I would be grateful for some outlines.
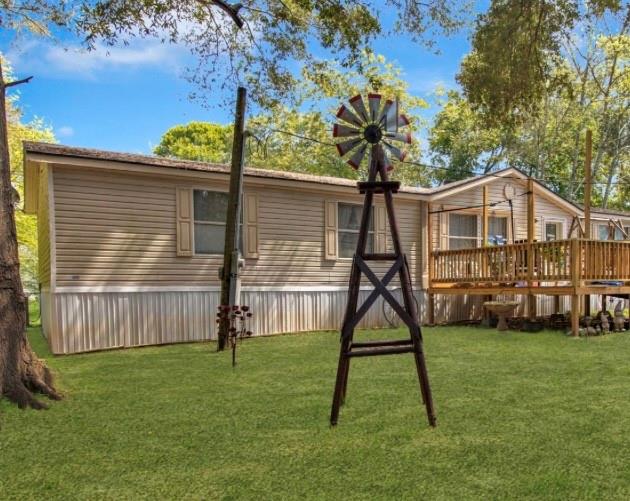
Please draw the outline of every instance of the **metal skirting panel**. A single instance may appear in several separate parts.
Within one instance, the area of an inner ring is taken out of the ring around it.
[[[216,328],[215,317],[219,303],[219,291],[152,291],[148,292],[59,292],[52,295],[51,328],[54,334],[48,337],[53,354],[67,354],[116,348],[211,340],[216,338]],[[254,335],[263,335],[320,330],[338,330],[342,322],[348,291],[340,290],[320,291],[250,290],[242,292],[242,303],[249,305],[254,313],[252,327]],[[387,323],[383,315],[382,300],[380,298],[359,324],[360,328],[386,327]],[[371,291],[365,290],[360,292],[360,301],[365,300]],[[394,295],[400,297],[400,291],[394,291]],[[422,302],[422,292],[417,298]]]
[[[43,336],[50,340],[51,314],[51,297],[50,292],[47,288],[46,290],[42,289],[40,293],[39,302],[40,300],[40,316],[42,329]]]

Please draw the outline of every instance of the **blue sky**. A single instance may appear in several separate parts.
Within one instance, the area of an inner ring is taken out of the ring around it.
[[[150,153],[168,127],[193,120],[203,120],[224,123],[232,121],[232,110],[221,106],[222,96],[209,96],[206,108],[200,102],[188,100],[190,92],[196,90],[183,76],[186,68],[195,63],[187,49],[179,46],[163,45],[156,41],[137,41],[126,47],[119,47],[87,53],[79,51],[69,42],[63,46],[41,39],[24,39],[16,43],[6,34],[0,40],[0,49],[12,63],[16,76],[34,75],[32,82],[21,87],[21,104],[27,120],[35,116],[43,118],[53,129],[60,143],[70,145],[139,153]],[[402,66],[412,93],[430,101],[436,86],[456,87],[455,78],[461,59],[470,49],[466,32],[457,36],[437,39],[438,55],[400,36],[390,36],[377,41],[374,50]],[[424,114],[428,119],[438,110],[433,104]]]

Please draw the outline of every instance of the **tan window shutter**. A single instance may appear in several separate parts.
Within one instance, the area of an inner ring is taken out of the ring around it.
[[[375,214],[375,219],[374,223],[375,227],[375,253],[387,253],[387,214],[385,206],[374,206]]]
[[[325,226],[324,230],[325,252],[325,260],[335,260],[338,258],[337,245],[338,216],[337,215],[337,201],[326,201],[325,202]]]
[[[244,226],[245,238],[243,256],[250,259],[255,259],[259,258],[258,245],[259,238],[258,237],[259,222],[258,213],[258,195],[254,193],[244,193]]]
[[[443,212],[439,214],[439,220],[440,242],[440,249],[444,250],[449,249],[449,213]]]
[[[176,194],[177,230],[177,256],[193,256],[193,219],[192,196],[192,189],[188,188],[176,187]]]

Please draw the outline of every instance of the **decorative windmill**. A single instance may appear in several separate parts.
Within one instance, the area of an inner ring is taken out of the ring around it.
[[[414,353],[421,392],[430,425],[435,427],[436,421],[422,343],[422,338],[407,259],[402,250],[399,229],[394,209],[393,196],[399,189],[401,183],[388,180],[388,173],[392,168],[391,157],[403,161],[406,153],[393,143],[411,144],[411,133],[399,133],[399,127],[409,126],[409,120],[399,113],[395,102],[387,99],[382,105],[382,97],[377,94],[368,94],[368,108],[360,94],[349,100],[350,108],[342,104],[336,116],[347,124],[334,124],[333,137],[343,139],[336,146],[339,153],[353,168],[358,169],[369,148],[370,155],[368,182],[357,182],[359,192],[365,195],[356,251],[354,255],[349,282],[348,300],[341,331],[341,347],[330,421],[332,425],[336,425],[340,408],[345,399],[351,358],[357,357],[404,353]],[[409,328],[409,339],[354,342],[354,329],[363,317],[381,295]],[[371,253],[366,252],[374,194],[383,194],[391,236],[393,252]],[[374,289],[362,305],[357,308],[362,274],[370,281]],[[393,261],[392,265],[381,279],[368,266],[370,261]],[[399,278],[402,292],[403,305],[386,287],[397,274]]]
[[[347,124],[335,123],[333,129],[333,137],[346,139],[336,144],[339,155],[343,158],[350,153],[346,160],[354,169],[358,169],[370,145],[380,145],[384,153],[384,162],[386,170],[389,171],[393,169],[391,157],[403,162],[407,153],[394,144],[396,143],[411,144],[412,140],[410,132],[401,133],[398,128],[408,126],[410,122],[406,116],[398,113],[398,103],[388,99],[382,106],[382,96],[378,94],[368,94],[368,112],[361,95],[355,96],[349,100],[349,104],[352,109],[343,104],[339,109],[336,116]]]

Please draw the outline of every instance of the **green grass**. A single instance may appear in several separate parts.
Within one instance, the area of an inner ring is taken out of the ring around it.
[[[198,344],[116,351],[54,358],[49,355],[37,329],[30,334],[37,351],[48,359],[67,398],[44,412],[20,411],[3,400],[0,404],[0,498],[33,499],[159,499],[163,498],[224,499],[507,499],[630,499],[630,333],[578,341],[554,332],[527,334],[468,328],[425,329],[425,342],[438,419],[438,429],[428,428],[421,403],[411,355],[355,360],[351,369],[347,403],[334,430],[328,424],[338,345],[337,333],[318,333],[247,340],[240,350],[238,368],[231,369],[229,353],[215,354],[215,344]],[[361,333],[361,337],[392,336],[392,332]]]

